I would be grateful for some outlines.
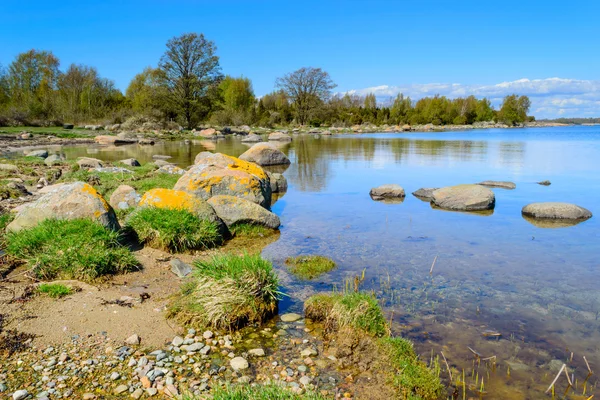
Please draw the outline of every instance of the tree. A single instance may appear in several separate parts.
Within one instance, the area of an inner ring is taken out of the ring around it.
[[[331,94],[331,90],[337,86],[331,79],[328,73],[319,68],[307,67],[303,67],[276,80],[275,85],[286,93],[292,101],[295,108],[297,122],[303,125],[309,121],[312,112],[330,98]]]
[[[183,119],[188,129],[192,129],[197,122],[207,115],[210,110],[210,103],[208,99],[211,94],[211,89],[215,88],[222,78],[219,63],[219,58],[215,55],[216,47],[214,43],[205,39],[203,34],[190,33],[170,39],[167,43],[167,49],[160,61],[159,67],[163,73],[164,82],[168,90],[168,99],[175,109]]]
[[[8,76],[5,68],[0,64],[0,111],[10,102],[10,96],[8,80]]]
[[[365,97],[364,102],[364,108],[370,110],[374,110],[377,108],[376,99],[375,95],[372,93],[370,93]]]
[[[412,108],[412,103],[410,97],[405,98],[403,94],[399,93],[394,101],[390,111],[390,115],[393,121],[398,124],[408,122],[409,114]]]
[[[167,88],[164,84],[164,79],[162,70],[149,67],[135,76],[130,83],[126,91],[126,97],[131,107],[135,112],[151,116],[162,117],[170,116],[175,114],[167,102],[168,94]]]
[[[527,120],[527,114],[531,104],[529,98],[526,96],[518,96],[514,94],[505,97],[498,113],[498,119],[502,122],[508,125],[514,125],[528,121]]]
[[[226,76],[224,80],[219,84],[218,89],[219,90],[217,104],[220,109],[213,113],[210,119],[220,125],[227,125],[231,124],[238,125],[242,125],[251,122],[253,118],[251,114],[254,107],[255,99],[251,81],[247,78],[242,77],[238,78],[234,78],[230,76]]]
[[[59,76],[59,61],[51,52],[43,51],[38,51],[33,49],[27,52],[19,54],[9,67],[8,86],[10,91],[12,104],[18,108],[28,112],[32,117],[51,118],[53,111],[54,90],[56,90]]]

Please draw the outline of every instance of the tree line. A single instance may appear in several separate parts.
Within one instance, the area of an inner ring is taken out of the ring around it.
[[[48,51],[32,50],[18,55],[7,68],[0,67],[0,125],[15,124],[20,125],[74,123],[100,121],[104,123],[121,123],[130,116],[141,115],[159,121],[174,121],[189,129],[204,123],[223,126],[232,125],[276,126],[281,125],[348,126],[368,123],[377,125],[420,124],[446,125],[493,121],[514,125],[534,119],[527,115],[531,104],[527,96],[510,95],[505,97],[499,109],[495,110],[487,98],[479,99],[474,96],[450,99],[444,96],[425,97],[415,101],[401,94],[385,104],[379,104],[373,93],[363,96],[332,93],[336,86],[328,73],[320,68],[304,67],[276,79],[274,91],[259,98],[255,96],[250,78],[226,76],[221,71],[216,45],[201,34],[191,33],[172,38],[167,42],[165,51],[155,67],[148,67],[133,78],[124,94],[116,88],[112,80],[102,77],[94,67],[74,64],[61,71],[59,59]]]

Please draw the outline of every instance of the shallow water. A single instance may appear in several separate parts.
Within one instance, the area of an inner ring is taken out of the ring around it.
[[[587,373],[586,357],[592,370],[600,368],[600,281],[599,255],[600,223],[596,217],[575,226],[551,229],[536,226],[521,217],[521,207],[533,201],[562,201],[575,203],[597,213],[600,188],[600,126],[497,130],[420,134],[377,134],[324,137],[296,136],[291,144],[279,144],[293,162],[285,172],[290,190],[272,208],[282,219],[281,237],[262,252],[275,263],[290,296],[281,309],[300,310],[306,297],[319,290],[344,289],[354,276],[366,273],[361,289],[374,291],[384,304],[388,317],[396,322],[394,330],[413,339],[424,359],[444,353],[452,370],[454,382],[465,370],[467,397],[478,397],[483,378],[485,399],[530,399],[551,398],[543,393],[564,361],[576,380],[566,398],[586,398],[598,392],[595,374],[584,384]],[[437,210],[409,194],[421,187],[437,187],[485,180],[508,180],[518,184],[515,190],[495,189],[496,207],[491,215],[468,214]],[[174,142],[152,146],[74,147],[61,149],[68,157],[91,156],[112,161],[134,156],[144,163],[157,154],[171,155],[182,168],[192,163],[197,152],[207,150],[239,155],[249,147],[233,137],[222,141]],[[302,282],[287,273],[283,261],[289,256],[314,253],[329,256],[340,266],[315,282]],[[396,205],[376,202],[369,197],[370,187],[397,182],[408,192],[405,201]],[[555,395],[560,398],[567,386],[567,376],[560,376]],[[484,358],[496,355],[495,365],[490,361],[478,363],[474,351]],[[548,179],[552,186],[539,186],[535,182]],[[450,378],[442,359],[442,378]],[[463,398],[462,384],[458,385],[458,398]]]

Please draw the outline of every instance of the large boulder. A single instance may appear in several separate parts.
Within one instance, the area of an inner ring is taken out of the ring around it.
[[[281,173],[271,172],[266,172],[269,177],[271,189],[272,193],[282,193],[286,192],[288,188],[288,184],[286,178]]]
[[[249,135],[242,139],[241,142],[246,143],[254,143],[261,142],[262,140],[262,139],[259,135],[255,134],[249,134]]]
[[[174,188],[189,193],[205,200],[218,195],[228,195],[240,197],[265,207],[269,207],[271,203],[271,190],[269,178],[266,173],[260,166],[229,156],[217,153],[202,152],[195,159],[196,164],[191,168],[179,179]]]
[[[205,201],[186,192],[170,189],[155,188],[144,193],[139,203],[139,208],[148,207],[153,207],[171,209],[181,209],[186,210],[194,214],[203,220],[208,220],[221,225],[222,223],[212,207]]]
[[[421,188],[412,193],[413,195],[414,196],[420,199],[430,201],[433,197],[433,192],[439,189],[440,188]]]
[[[116,230],[120,228],[113,209],[99,193],[91,185],[81,182],[55,185],[47,189],[45,194],[35,201],[28,204],[19,211],[13,221],[6,228],[11,231],[16,231],[33,227],[44,220],[52,218],[69,220],[78,219],[90,219],[96,221],[110,229]]]
[[[285,165],[290,164],[290,161],[284,153],[269,143],[257,143],[245,152],[239,157],[242,160],[252,162],[262,166],[277,165]]]
[[[495,188],[500,188],[512,190],[516,188],[516,184],[512,182],[506,181],[493,181],[487,180],[489,181],[485,181],[478,183],[478,185]]]
[[[370,190],[370,195],[373,200],[394,199],[400,199],[405,197],[405,192],[403,188],[399,185],[395,184],[385,184]]]
[[[207,202],[211,205],[219,217],[229,227],[236,224],[245,223],[264,226],[273,229],[277,229],[280,225],[280,221],[278,216],[253,202],[238,197],[223,195],[220,195],[209,198]]]
[[[113,193],[110,198],[109,203],[115,210],[123,210],[137,207],[140,201],[141,197],[134,188],[128,185],[120,185]]]
[[[94,158],[86,157],[82,157],[78,159],[77,164],[78,164],[80,168],[102,168],[104,165],[102,161],[98,159]]]
[[[273,132],[268,136],[268,140],[271,141],[284,141],[288,142],[292,141],[292,137],[290,135],[280,132]]]
[[[495,205],[495,196],[492,190],[479,185],[468,184],[454,186],[441,188],[432,192],[432,204],[443,209],[458,211],[477,211],[493,209]]]
[[[582,207],[570,203],[554,202],[541,202],[529,204],[522,208],[522,215],[532,218],[539,219],[566,220],[577,220],[581,221],[586,220],[592,217],[592,213],[588,210]]]

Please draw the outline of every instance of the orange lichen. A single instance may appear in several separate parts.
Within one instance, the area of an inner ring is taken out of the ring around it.
[[[243,171],[249,174],[253,175],[262,180],[266,180],[267,176],[265,172],[261,167],[256,164],[250,162],[244,161],[238,158],[231,156],[225,156],[229,158],[235,163],[227,166],[228,169],[235,169]]]
[[[152,189],[146,192],[142,197],[140,201],[140,206],[153,206],[158,208],[177,209],[184,209],[193,212],[198,208],[199,200],[193,196],[186,192],[177,190],[157,188],[158,189]]]
[[[110,208],[110,207],[107,201],[97,192],[95,188],[88,184],[84,183],[82,188],[81,190],[85,193],[87,193],[94,197],[95,197],[101,201],[102,205],[107,212]]]

